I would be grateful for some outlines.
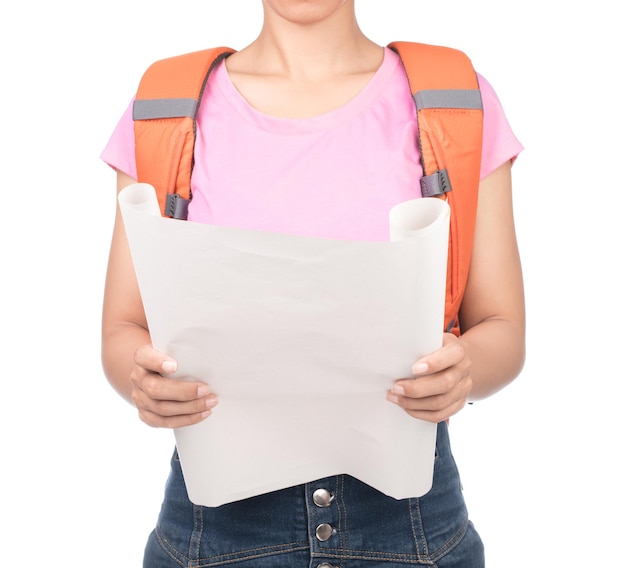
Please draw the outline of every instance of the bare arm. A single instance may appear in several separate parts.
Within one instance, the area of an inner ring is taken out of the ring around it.
[[[398,404],[414,417],[436,422],[446,419],[461,409],[467,401],[484,398],[494,393],[512,381],[521,371],[525,355],[525,311],[522,272],[514,226],[510,163],[506,163],[481,181],[473,253],[468,282],[460,313],[462,334],[460,338],[445,333],[442,348],[416,362],[413,368],[415,379],[400,379],[387,395],[390,401]]]
[[[105,375],[115,390],[127,400],[137,406],[141,420],[153,426],[176,427],[192,424],[206,418],[217,401],[209,392],[205,384],[178,381],[160,375],[176,371],[176,362],[170,357],[156,351],[152,347],[144,310],[120,211],[118,205],[116,214],[105,284],[102,321],[102,362]],[[118,192],[128,185],[136,181],[129,176],[120,172],[117,179]]]
[[[102,360],[105,373],[112,386],[127,400],[131,401],[132,386],[129,379],[134,366],[133,354],[139,346],[151,343],[142,303],[119,207],[117,206],[106,276],[102,320]],[[123,173],[118,173],[117,180],[118,194],[124,187],[136,182],[131,177]]]
[[[461,309],[461,326],[464,331],[461,337],[467,356],[472,362],[473,387],[469,396],[473,400],[484,398],[494,393],[512,381],[521,371],[525,356],[525,308],[522,272],[515,231],[512,201],[510,162],[495,171],[481,182],[473,253],[468,282]]]

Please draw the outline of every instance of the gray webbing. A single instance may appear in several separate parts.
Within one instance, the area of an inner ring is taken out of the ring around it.
[[[188,209],[190,201],[176,194],[168,193],[166,197],[165,210],[165,216],[173,218],[186,220],[188,215]]]
[[[447,170],[443,169],[437,171],[430,175],[422,177],[420,181],[422,197],[437,197],[442,195],[451,190],[451,186]]]
[[[196,99],[188,98],[169,98],[164,99],[140,100],[135,100],[133,106],[133,120],[144,120],[170,118],[188,117],[195,118],[198,103]]]
[[[479,90],[473,90],[452,89],[448,90],[426,90],[420,91],[413,96],[418,110],[422,109],[435,108],[466,109],[482,109],[482,98]]]

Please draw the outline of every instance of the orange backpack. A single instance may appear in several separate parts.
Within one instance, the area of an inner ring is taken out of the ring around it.
[[[422,196],[447,198],[451,212],[444,330],[460,335],[458,314],[467,280],[471,256],[476,213],[482,144],[483,111],[477,77],[470,60],[461,52],[450,48],[409,42],[395,42],[389,45],[401,58],[416,105],[419,147],[424,175],[421,181]],[[197,110],[210,72],[221,60],[234,52],[231,48],[219,47],[157,61],[149,67],[141,79],[133,109],[138,181],[148,183],[155,187],[162,215],[186,220],[188,205],[192,197],[190,188]]]

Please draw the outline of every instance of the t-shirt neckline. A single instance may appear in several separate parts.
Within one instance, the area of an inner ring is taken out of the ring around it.
[[[328,112],[316,116],[303,118],[283,118],[266,114],[252,107],[236,88],[229,75],[223,60],[214,71],[213,82],[225,99],[242,118],[257,127],[279,133],[301,133],[325,130],[349,120],[370,106],[379,99],[389,82],[400,61],[396,54],[385,46],[383,60],[373,76],[355,96],[343,105]]]

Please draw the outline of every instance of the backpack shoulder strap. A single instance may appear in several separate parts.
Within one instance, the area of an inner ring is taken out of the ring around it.
[[[138,181],[148,183],[155,187],[160,208],[164,216],[186,219],[188,205],[191,198],[190,178],[193,165],[193,153],[195,138],[196,117],[202,94],[210,72],[222,59],[235,51],[229,48],[219,47],[160,60],[154,63],[146,70],[140,82],[133,106],[133,114],[135,137],[135,152]]]
[[[458,314],[467,280],[471,258],[476,215],[482,146],[483,108],[477,77],[471,62],[464,53],[451,48],[408,42],[395,42],[389,45],[401,58],[416,106],[418,126],[418,139],[424,176],[422,180],[422,193],[423,197],[442,196],[448,200],[451,212],[445,316],[445,330],[460,334]]]
[[[476,75],[470,61],[462,52],[444,47],[408,42],[394,42],[388,46],[400,55],[416,105],[419,144],[424,175],[422,182],[422,196],[445,196],[451,206],[451,222],[445,316],[446,330],[459,334],[458,313],[469,271],[476,212],[482,142],[482,104]],[[223,46],[157,61],[142,76],[133,108],[138,181],[148,183],[155,187],[162,215],[185,220],[191,195],[190,182],[193,159],[196,115],[208,76],[217,63],[235,51]]]

